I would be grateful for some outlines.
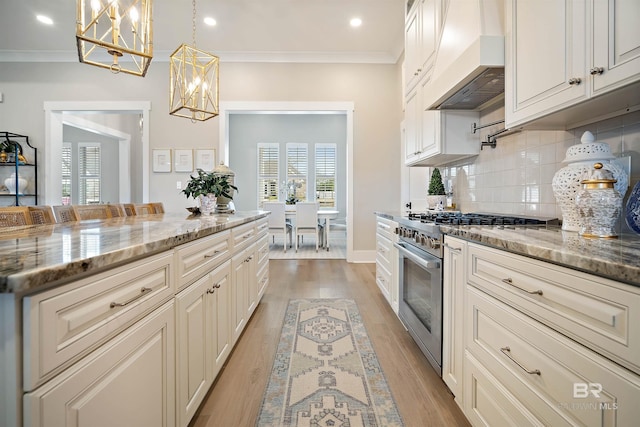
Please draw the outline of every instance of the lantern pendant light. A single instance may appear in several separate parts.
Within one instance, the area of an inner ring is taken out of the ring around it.
[[[85,63],[109,69],[114,73],[121,72],[139,76],[145,76],[153,56],[152,29],[152,0],[77,0],[76,38],[78,51],[79,61]]]
[[[170,114],[191,119],[192,122],[209,120],[219,114],[219,57],[196,48],[196,1],[193,0],[193,25],[192,29],[193,47],[183,43],[170,57]]]

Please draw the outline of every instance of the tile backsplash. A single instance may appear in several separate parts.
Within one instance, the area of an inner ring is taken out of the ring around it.
[[[618,157],[631,156],[630,186],[625,196],[640,179],[640,111],[565,131],[523,131],[498,138],[496,148],[485,147],[477,157],[440,168],[446,185],[453,186],[453,200],[462,212],[489,212],[562,218],[562,213],[553,193],[552,180],[555,173],[566,165],[562,162],[569,147],[579,143],[584,130],[592,131],[598,142],[606,142],[610,145],[612,153]],[[480,124],[496,122],[504,117],[504,107],[482,112]],[[481,140],[486,141],[486,135],[502,129],[502,125],[496,125],[481,130]],[[622,231],[628,230],[622,219]]]

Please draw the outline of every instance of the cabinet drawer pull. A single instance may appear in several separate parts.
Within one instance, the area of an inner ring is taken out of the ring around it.
[[[510,352],[510,348],[511,347],[507,346],[499,349],[505,355],[518,366],[526,372],[526,373],[534,375],[541,375],[541,371],[537,369],[533,370],[529,370],[511,356]]]
[[[581,78],[577,77],[573,78],[570,78],[568,82],[570,86],[571,85],[579,85],[581,82]]]
[[[458,248],[454,247],[451,246],[446,243],[445,242],[444,246],[452,251],[457,252],[461,252],[462,250],[462,248]]]
[[[221,252],[219,250],[215,250],[211,255],[206,254],[205,253],[204,258],[210,258],[214,257],[219,253]]]
[[[145,294],[153,290],[150,288],[142,287],[139,294],[124,302],[123,303],[113,302],[110,303],[110,308],[120,307],[125,306],[135,301],[140,298]]]
[[[599,75],[603,74],[604,70],[604,68],[602,67],[595,67],[590,69],[590,74],[593,75]]]
[[[522,291],[530,294],[534,294],[543,295],[543,291],[541,290],[530,291],[514,284],[511,278],[506,278],[508,279],[502,279],[502,283],[503,282],[512,286]]]
[[[214,285],[211,289],[207,289],[206,293],[209,294],[214,294],[215,290],[215,286]]]

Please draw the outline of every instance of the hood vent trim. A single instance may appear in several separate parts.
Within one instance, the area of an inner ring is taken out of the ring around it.
[[[462,88],[436,107],[436,109],[443,110],[475,110],[504,93],[504,82],[505,76],[503,67],[493,67],[485,70]]]

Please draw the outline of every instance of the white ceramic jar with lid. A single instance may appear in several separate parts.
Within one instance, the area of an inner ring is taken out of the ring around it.
[[[603,169],[610,172],[616,181],[614,187],[621,195],[625,195],[628,185],[628,177],[626,172],[618,163],[614,161],[615,157],[611,152],[610,146],[604,142],[596,142],[592,132],[586,131],[581,138],[581,143],[569,147],[563,162],[566,166],[557,171],[552,180],[552,187],[557,202],[562,212],[562,229],[569,231],[580,231],[582,221],[576,203],[576,195],[581,189],[583,180],[589,177],[595,163],[601,163]]]

